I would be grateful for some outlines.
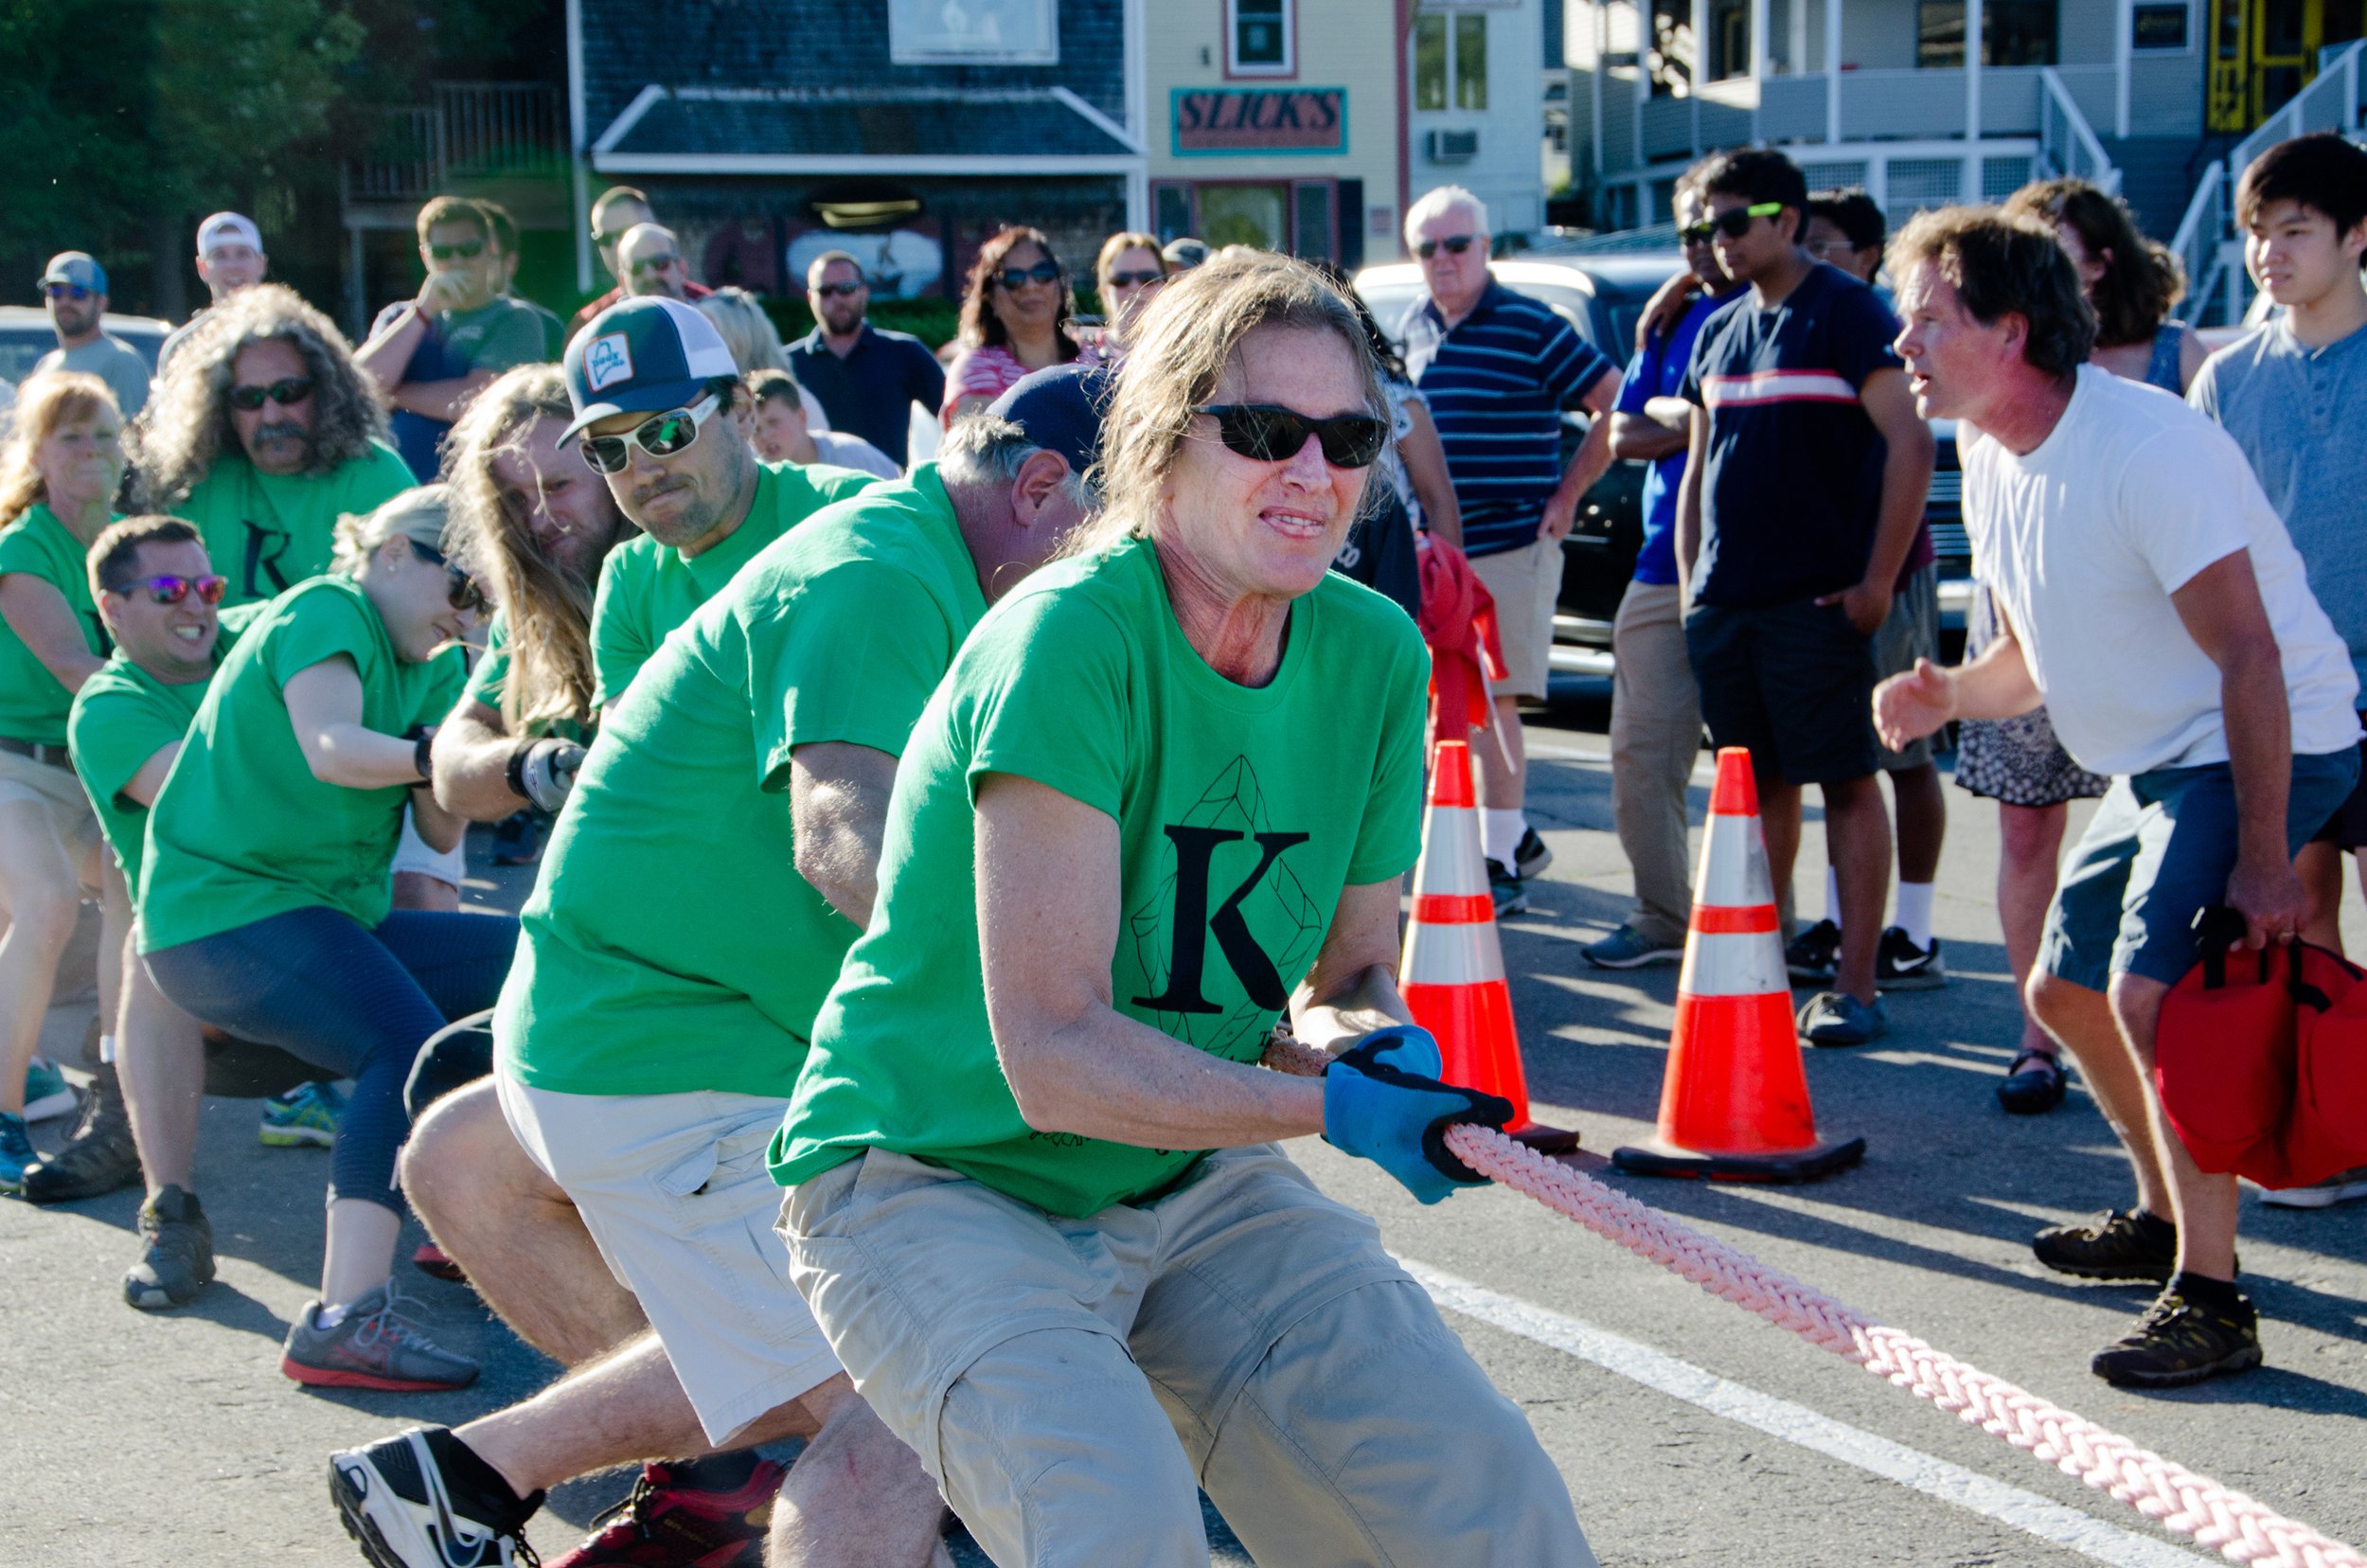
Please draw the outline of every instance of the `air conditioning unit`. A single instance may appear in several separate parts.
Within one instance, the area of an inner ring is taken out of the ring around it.
[[[1427,133],[1427,151],[1429,159],[1435,163],[1457,163],[1470,161],[1476,157],[1479,148],[1479,132],[1475,129],[1458,130],[1433,130]]]

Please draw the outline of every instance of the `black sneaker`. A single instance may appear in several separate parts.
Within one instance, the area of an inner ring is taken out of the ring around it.
[[[140,1166],[115,1068],[103,1065],[94,1076],[90,1091],[84,1096],[80,1120],[62,1149],[25,1172],[23,1197],[38,1204],[70,1202],[102,1195],[139,1179]]]
[[[1486,862],[1495,916],[1500,919],[1509,915],[1526,913],[1530,907],[1523,880],[1507,870],[1500,862],[1490,859]]]
[[[1518,877],[1524,881],[1538,878],[1550,866],[1554,859],[1553,852],[1533,828],[1524,828],[1523,835],[1515,849],[1513,868]]]
[[[543,1500],[543,1492],[505,1508],[462,1495],[464,1490],[437,1461],[434,1443],[457,1444],[444,1429],[417,1430],[332,1455],[328,1481],[343,1526],[376,1568],[502,1568],[538,1562],[523,1529]]]
[[[1878,989],[1905,991],[1942,989],[1948,984],[1948,975],[1941,955],[1941,940],[1934,936],[1928,950],[1917,947],[1903,927],[1893,926],[1883,931],[1877,952],[1877,984]]]
[[[1842,934],[1834,920],[1823,919],[1800,934],[1785,949],[1787,971],[1796,983],[1830,986],[1836,978]]]
[[[2131,1330],[2091,1357],[2091,1372],[2114,1385],[2157,1388],[2178,1387],[2258,1366],[2263,1360],[2254,1305],[2239,1292],[2232,1309],[2211,1307],[2171,1289],[2155,1301]]]
[[[2166,1284],[2175,1269],[2177,1232],[2172,1222],[2136,1210],[2109,1210],[2086,1223],[2050,1227],[2035,1236],[2032,1250],[2039,1262],[2059,1273],[2095,1280]]]
[[[143,1204],[136,1221],[143,1242],[141,1258],[126,1274],[124,1289],[127,1304],[146,1311],[186,1305],[215,1276],[210,1227],[195,1195],[168,1184]]]
[[[535,863],[541,850],[542,824],[539,815],[530,808],[516,812],[495,824],[490,858],[495,865],[525,865]]]

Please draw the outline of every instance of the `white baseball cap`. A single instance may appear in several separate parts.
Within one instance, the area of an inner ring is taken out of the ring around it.
[[[201,257],[208,256],[215,246],[226,241],[241,241],[261,255],[263,248],[258,229],[251,220],[236,212],[221,211],[210,215],[202,221],[197,229],[196,254]]]

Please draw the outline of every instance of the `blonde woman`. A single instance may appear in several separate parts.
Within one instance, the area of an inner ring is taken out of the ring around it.
[[[1095,285],[1105,318],[1093,346],[1095,362],[1113,369],[1122,364],[1141,312],[1166,281],[1169,273],[1155,236],[1138,232],[1121,232],[1111,236],[1103,244],[1095,262]]]
[[[54,1066],[33,1056],[51,999],[58,962],[75,929],[82,888],[101,886],[97,821],[66,755],[66,722],[76,692],[104,663],[109,647],[98,621],[82,564],[85,550],[110,522],[124,472],[119,412],[106,383],[85,373],[58,373],[34,380],[27,389],[0,463],[0,899],[8,922],[0,952],[0,1191],[20,1193],[34,1158],[26,1123],[73,1111],[75,1096]],[[102,961],[102,1007],[111,1009],[117,966]]]

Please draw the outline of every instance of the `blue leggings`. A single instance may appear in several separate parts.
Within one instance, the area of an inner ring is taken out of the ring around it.
[[[356,1083],[335,1137],[329,1196],[365,1199],[402,1213],[405,1205],[394,1180],[396,1155],[411,1126],[403,1102],[403,1087],[420,1045],[452,1019],[489,1007],[495,1002],[517,945],[519,925],[513,917],[400,910],[372,931],[332,909],[312,905],[144,955],[159,990],[200,1022],[281,1049]]]

